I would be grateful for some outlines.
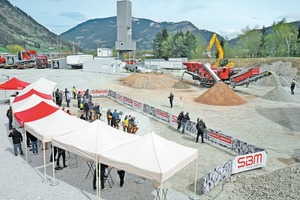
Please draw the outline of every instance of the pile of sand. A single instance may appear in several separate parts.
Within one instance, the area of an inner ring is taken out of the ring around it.
[[[200,96],[195,99],[196,102],[210,105],[225,106],[232,106],[241,105],[246,103],[246,101],[237,94],[224,83],[222,82],[220,82],[216,84],[211,88],[205,92]]]
[[[190,88],[183,80],[179,80],[178,82],[173,85],[173,88],[180,89],[186,89]]]
[[[131,87],[141,89],[159,89],[172,87],[178,80],[170,74],[164,74],[151,72],[149,73],[134,73],[127,77],[118,80],[122,83],[122,84]]]

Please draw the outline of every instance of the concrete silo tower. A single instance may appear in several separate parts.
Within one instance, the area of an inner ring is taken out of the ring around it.
[[[116,49],[118,53],[118,59],[124,61],[124,53],[127,53],[131,51],[135,51],[136,49],[136,42],[133,42],[132,39],[132,4],[130,0],[120,0],[122,1],[117,1],[117,34]]]

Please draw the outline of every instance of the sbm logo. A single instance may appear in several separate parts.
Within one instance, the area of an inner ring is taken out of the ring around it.
[[[262,153],[257,153],[259,154],[249,155],[238,158],[238,168],[247,167],[258,164],[261,164],[262,162],[262,157],[263,157]]]

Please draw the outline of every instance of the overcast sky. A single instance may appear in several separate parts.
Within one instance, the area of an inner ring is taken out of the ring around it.
[[[250,28],[268,26],[285,18],[288,22],[300,20],[300,0],[205,0],[146,0],[131,0],[132,4],[132,13],[133,17],[149,19],[158,22],[166,21],[171,22],[189,21],[200,29],[204,29],[215,32],[230,39],[236,36],[244,28],[248,25]],[[8,0],[11,4],[18,7],[29,15],[39,23],[55,33],[60,34],[90,19],[111,17],[116,15],[116,0]]]

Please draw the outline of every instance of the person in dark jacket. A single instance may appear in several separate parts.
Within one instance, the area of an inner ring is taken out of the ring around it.
[[[169,98],[170,106],[171,109],[173,107],[173,103],[174,95],[171,93],[173,92],[171,92],[168,98]]]
[[[66,163],[65,162],[66,160],[65,159],[66,157],[65,150],[60,148],[57,148],[58,153],[57,162],[57,168],[60,168],[61,169],[59,162],[61,155],[63,159],[63,167],[67,167]]]
[[[291,91],[292,96],[294,94],[295,82],[292,82],[290,87]]]
[[[182,134],[184,134],[185,130],[186,124],[190,119],[188,111],[183,117],[181,121],[182,127]]]
[[[13,129],[12,128],[13,116],[12,109],[12,108],[11,105],[7,111],[6,116],[8,117],[9,123],[8,122],[9,130]]]
[[[196,142],[197,144],[200,134],[201,136],[201,142],[204,143],[204,140],[203,135],[206,128],[206,125],[201,118],[200,121],[198,117],[196,126],[197,130],[197,135]]]
[[[27,131],[26,130],[27,137],[30,139],[31,143],[32,151],[34,155],[38,155],[38,142],[37,138]]]
[[[23,155],[23,151],[21,147],[21,142],[23,142],[23,138],[20,132],[13,127],[12,126],[12,131],[9,135],[9,137],[12,137],[13,144],[14,146],[14,152],[16,157],[18,154],[18,150],[17,150],[19,147],[20,154]]]
[[[106,165],[101,163],[99,167],[99,162],[98,165],[98,170],[100,166],[100,175],[101,183],[101,187],[102,191],[104,189],[106,189],[104,185],[105,180],[107,177],[105,175],[106,168],[109,166]],[[95,190],[97,189],[96,180],[96,175],[98,175],[98,173],[96,169],[97,168],[95,168],[93,180],[93,189]]]
[[[181,121],[184,116],[184,112],[182,111],[181,111],[178,116],[177,119],[178,126],[177,127],[178,132],[179,131],[181,127]]]

